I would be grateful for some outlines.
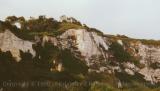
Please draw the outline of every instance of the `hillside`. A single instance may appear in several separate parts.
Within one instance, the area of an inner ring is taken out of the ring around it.
[[[48,18],[44,16],[40,16],[36,18],[31,17],[28,21],[24,17],[8,16],[5,21],[0,21],[0,86],[0,90],[5,91],[123,91],[160,91],[160,41],[153,40],[137,39],[130,38],[124,35],[110,35],[104,34],[100,31],[94,28],[91,28],[84,24],[82,24],[77,20],[72,17],[61,16],[59,21],[52,18]]]

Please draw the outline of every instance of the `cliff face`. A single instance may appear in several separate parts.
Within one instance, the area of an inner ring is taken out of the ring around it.
[[[59,36],[61,43],[63,48],[67,48],[76,47],[81,54],[81,56],[84,56],[85,60],[86,60],[88,65],[92,65],[92,62],[89,60],[94,56],[98,56],[96,57],[104,56],[102,57],[106,58],[105,50],[106,51],[108,50],[108,46],[103,38],[104,37],[99,36],[94,32],[87,32],[87,30],[83,29],[77,29],[79,30],[72,29],[67,31],[66,32]]]
[[[1,51],[6,52],[6,51],[10,51],[13,57],[15,57],[16,60],[19,61],[21,60],[20,55],[20,50],[24,52],[29,52],[34,56],[35,56],[35,52],[32,47],[32,46],[34,43],[29,41],[25,41],[15,36],[11,31],[7,30],[2,33],[0,33],[0,47]]]
[[[43,46],[47,41],[62,50],[67,49],[71,50],[72,54],[79,59],[84,59],[86,64],[89,68],[89,72],[90,72],[94,71],[98,73],[102,73],[106,72],[110,74],[112,74],[118,72],[122,72],[132,76],[136,75],[136,73],[138,73],[145,77],[142,78],[152,83],[159,83],[160,81],[160,65],[159,67],[160,61],[160,47],[151,46],[142,44],[140,41],[135,42],[137,43],[131,41],[127,43],[127,47],[123,42],[123,40],[117,40],[116,42],[122,46],[125,50],[126,51],[131,50],[130,55],[138,59],[138,63],[141,67],[138,66],[129,60],[124,62],[119,62],[114,61],[116,65],[112,65],[108,63],[113,60],[110,60],[110,58],[116,59],[113,54],[109,51],[110,46],[112,43],[108,37],[103,36],[99,35],[95,32],[90,32],[85,29],[70,29],[68,30],[62,34],[55,37],[47,36],[40,37],[38,36],[35,37],[35,42],[25,41],[17,37],[11,32],[8,30],[2,33],[0,33],[0,47],[3,52],[10,51],[11,51],[13,58],[14,56],[18,62],[20,59],[20,50],[24,52],[30,52],[33,56],[34,57],[36,53],[32,47],[32,45],[41,42]]]
[[[153,46],[145,45],[141,43],[139,43],[137,47],[133,47],[138,49],[138,54],[136,54],[140,56],[140,63],[144,65],[144,67],[140,69],[139,70],[138,72],[143,75],[144,75],[144,79],[148,80],[146,81],[151,81],[152,83],[156,83],[160,82],[160,47],[158,46]]]
[[[139,63],[137,64],[142,66],[144,67],[139,67],[129,60],[128,61],[128,62],[116,63],[119,65],[115,66],[108,64],[108,63],[110,60],[109,56],[114,56],[109,52],[108,48],[109,48],[112,41],[108,41],[111,39],[104,37],[103,37],[94,32],[88,32],[87,30],[83,29],[70,29],[62,34],[62,35],[55,37],[51,37],[47,36],[43,37],[43,42],[45,42],[52,41],[50,42],[57,46],[58,46],[63,49],[68,49],[72,50],[73,54],[79,58],[80,57],[86,61],[86,63],[89,67],[89,71],[104,72],[114,73],[116,71],[120,72],[124,72],[128,74],[133,76],[137,73],[141,74],[143,77],[144,75],[143,79],[152,83],[156,83],[160,82],[160,71],[159,66],[160,60],[159,62],[160,56],[160,47],[152,46],[143,44],[139,41],[138,40],[135,42],[129,41],[127,47],[123,42],[123,40],[117,40],[116,42],[121,45],[122,45],[125,50],[125,47],[127,52],[127,49],[132,50],[131,53],[135,58],[138,58]],[[151,67],[152,64],[157,64],[155,65],[156,67],[155,68]],[[80,54],[77,54],[77,52],[80,52]]]

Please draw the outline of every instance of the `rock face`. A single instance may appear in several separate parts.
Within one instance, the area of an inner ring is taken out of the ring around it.
[[[34,57],[36,53],[35,52],[32,47],[32,46],[34,43],[29,41],[25,41],[15,36],[11,31],[7,30],[4,31],[6,32],[0,33],[0,47],[1,51],[6,52],[6,51],[10,51],[13,57],[15,57],[16,61],[20,61],[21,60],[20,55],[20,50],[24,52],[30,52]]]
[[[68,39],[70,37],[75,37],[75,41],[75,45],[81,53],[81,55],[87,57],[85,58],[89,58],[94,55],[101,55],[103,51],[101,49],[102,46],[105,50],[108,50],[108,46],[105,42],[103,38],[103,37],[97,35],[96,33],[92,32],[88,32],[88,31],[84,29],[80,29],[76,30],[74,29],[70,29],[72,30],[69,30],[64,33],[60,36],[60,39],[64,40],[62,41],[68,43],[66,44],[62,47],[66,47],[68,46],[65,46],[69,44],[68,40],[65,39]],[[74,39],[70,39],[73,40],[74,40]],[[64,44],[63,42],[62,44]]]
[[[140,44],[139,47],[139,54],[141,57],[141,58],[140,62],[145,65],[145,68],[141,69],[140,72],[142,74],[143,74],[145,79],[152,82],[152,83],[156,82],[154,83],[160,82],[160,69],[159,67],[154,69],[150,66],[155,63],[155,64],[159,64],[160,62],[160,48],[158,47],[144,45]]]
[[[43,43],[47,42],[51,42],[52,43],[56,46],[62,47],[60,48],[63,49],[71,49],[75,55],[78,52],[80,52],[80,56],[83,56],[86,61],[88,66],[92,65],[94,60],[93,61],[91,60],[93,57],[97,57],[98,58],[103,57],[103,62],[106,61],[107,57],[107,55],[106,51],[108,50],[108,46],[103,37],[98,35],[97,33],[93,32],[88,32],[87,30],[83,29],[71,29],[69,30],[68,30],[61,35],[56,37],[56,38],[54,37],[44,36],[42,40],[43,40]],[[98,61],[100,61],[99,59]],[[74,49],[75,48],[77,49]]]
[[[160,69],[154,69],[145,67],[145,68],[142,69],[138,72],[143,75],[144,75],[144,79],[151,82],[152,84],[160,82]]]
[[[118,72],[122,72],[123,71],[119,64],[118,66],[113,66],[106,64],[106,61],[108,61],[108,55],[110,55],[108,52],[109,45],[109,41],[104,37],[98,35],[97,33],[93,32],[88,32],[87,30],[83,29],[72,29],[68,30],[61,35],[57,37],[56,38],[47,36],[43,37],[43,41],[50,41],[55,45],[59,46],[63,49],[65,49],[65,48],[73,50],[73,54],[76,54],[76,52],[80,52],[80,55],[78,56],[83,56],[87,64],[90,68],[89,70],[98,72],[113,71],[113,73],[116,69]],[[137,67],[137,66],[130,62],[122,63],[125,68],[124,71],[125,72],[130,75],[134,76],[136,74],[134,73],[139,73],[144,76],[144,79],[153,83],[157,83],[160,82],[159,77],[160,73],[159,72],[159,68],[156,69],[148,68],[150,64],[158,62],[159,63],[160,56],[160,51],[159,47],[150,46],[142,44],[141,42],[137,41],[136,43],[132,43],[132,42],[128,45],[130,46],[129,48],[133,50],[133,53],[135,57],[140,57],[140,65],[144,65],[144,67],[142,68]],[[122,40],[117,40],[117,42],[125,48],[126,46],[124,45]],[[75,49],[71,48],[73,47],[77,49]],[[134,51],[137,50],[138,50],[138,52]],[[156,72],[156,73],[154,72],[155,70]]]
[[[136,72],[137,72],[143,75],[145,80],[148,81],[150,81],[152,83],[156,83],[160,82],[160,78],[159,80],[160,74],[160,66],[157,64],[160,64],[160,47],[158,46],[149,45],[145,45],[140,42],[135,42],[137,43],[131,43],[130,47],[131,47],[134,51],[134,55],[139,57],[140,58],[139,63],[140,61],[140,64],[144,66],[143,68],[139,68]],[[136,53],[135,51],[136,49],[137,51]],[[156,67],[153,67],[154,66]]]
[[[157,62],[160,63],[160,47],[149,46],[141,44],[139,46],[139,55],[143,58],[139,61],[141,61],[141,63],[143,63],[147,65],[149,65],[149,64]]]
[[[110,61],[109,57],[111,56],[114,57],[108,50],[111,43],[108,38],[97,34],[96,32],[90,32],[85,29],[69,29],[62,34],[55,37],[48,36],[44,36],[41,38],[37,36],[35,38],[35,42],[26,41],[21,39],[17,37],[11,32],[8,30],[2,33],[0,33],[0,49],[5,52],[7,51],[11,51],[12,55],[16,58],[17,61],[20,61],[20,50],[24,52],[29,52],[34,56],[36,54],[32,47],[33,44],[37,42],[42,42],[42,46],[43,44],[44,46],[45,42],[49,42],[61,49],[63,50],[66,49],[70,49],[73,54],[75,57],[83,59],[89,67],[89,71],[103,72],[114,73],[115,71],[128,73],[126,74],[133,76],[137,73],[143,75],[145,80],[150,82],[153,83],[160,83],[160,67],[151,67],[152,64],[159,64],[160,62],[160,47],[151,46],[142,44],[140,41],[127,43],[127,47],[123,41],[123,40],[118,39],[116,42],[122,46],[127,50],[128,49],[133,51],[130,52],[132,56],[139,58],[139,65],[144,65],[143,67],[139,67],[137,66],[133,63],[128,60],[128,62],[121,62],[123,63],[116,62],[115,66],[109,64],[106,62]],[[63,64],[60,64],[58,70],[61,70]]]
[[[142,68],[138,67],[134,64],[129,61],[126,63],[122,63],[117,66],[113,66],[106,64],[106,61],[109,60],[107,56],[111,54],[108,51],[109,45],[109,41],[105,38],[96,34],[95,32],[88,32],[88,31],[84,29],[80,29],[76,30],[74,29],[73,29],[66,31],[66,32],[59,36],[61,43],[59,44],[61,44],[63,48],[70,48],[71,50],[71,46],[73,46],[77,48],[77,49],[85,59],[88,65],[91,69],[92,71],[95,70],[97,71],[95,72],[101,72],[108,71],[113,68],[119,68],[117,69],[113,69],[122,72],[123,70],[120,66],[120,65],[124,65],[122,66],[125,67],[124,71],[128,74],[133,75],[134,77],[135,73],[139,73],[144,76],[144,79],[152,83],[159,83],[160,81],[159,79],[160,75],[160,71],[159,73],[160,68],[156,68],[154,69],[150,67],[151,64],[156,63],[160,63],[160,47],[151,46],[142,44],[140,41],[134,42],[136,43],[132,42],[130,43],[129,48],[133,50],[134,57],[139,57],[139,65],[145,65]],[[117,42],[125,48],[127,47],[127,46],[123,44],[123,40],[117,40]],[[74,37],[73,39],[70,37]],[[103,57],[102,58],[102,59],[99,58]],[[137,53],[136,51],[137,49]]]

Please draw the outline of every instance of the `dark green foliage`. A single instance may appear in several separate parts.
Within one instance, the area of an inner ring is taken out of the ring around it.
[[[5,80],[14,79],[15,79],[14,73],[15,72],[9,69],[13,69],[15,65],[14,64],[15,61],[13,57],[12,57],[10,52],[5,52],[5,53],[0,51],[0,71],[1,75],[0,76],[0,80],[1,82]]]
[[[61,59],[62,57],[62,62],[67,71],[69,71],[69,72],[78,74],[81,73],[86,74],[88,70],[88,68],[85,63],[85,62],[79,59],[74,57],[74,55],[72,55],[72,53],[68,50],[64,50],[62,53]]]
[[[59,51],[57,47],[55,47],[51,44],[49,43],[45,43],[44,47],[43,45],[42,47],[41,43],[40,43],[36,45],[35,44],[34,49],[36,50],[36,54],[37,53],[35,58],[36,64],[42,68],[47,69],[49,71],[52,66],[52,61],[57,58],[58,54],[59,56]]]
[[[47,18],[44,16],[39,16],[39,18],[38,19],[34,19],[34,18],[29,20],[24,24],[26,25],[25,29],[32,31],[42,32],[47,31],[56,31],[58,27],[58,23],[59,25],[58,21],[57,21],[52,18]]]
[[[118,43],[117,42],[113,42],[110,46],[109,50],[112,52],[114,57],[121,62],[123,62],[130,61],[132,57],[131,56],[128,52],[124,50],[123,46],[122,46]]]

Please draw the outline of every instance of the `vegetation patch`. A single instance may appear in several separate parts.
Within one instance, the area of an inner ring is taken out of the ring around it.
[[[65,31],[69,29],[84,29],[84,27],[80,25],[74,24],[75,23],[62,22],[60,25],[60,29],[59,27],[58,31]]]

